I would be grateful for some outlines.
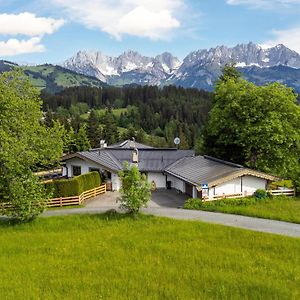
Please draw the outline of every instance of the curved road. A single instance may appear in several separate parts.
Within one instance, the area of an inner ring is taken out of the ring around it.
[[[190,210],[164,207],[149,207],[149,208],[142,209],[142,213],[158,216],[184,220],[196,220],[205,222],[218,224],[246,229],[256,231],[284,235],[292,237],[300,237],[300,224],[297,224],[279,221],[264,219],[228,214],[211,212]],[[43,215],[44,217],[77,214],[94,214],[103,213],[111,209],[116,209],[116,205],[104,206],[94,207],[96,206],[81,208],[52,210],[46,211]]]

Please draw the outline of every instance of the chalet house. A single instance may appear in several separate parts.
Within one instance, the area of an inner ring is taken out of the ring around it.
[[[120,190],[121,184],[118,173],[123,167],[125,161],[137,165],[140,171],[146,175],[148,180],[154,188],[159,189],[173,188],[194,198],[198,197],[211,199],[227,195],[236,195],[240,194],[247,195],[253,194],[258,189],[266,189],[269,183],[277,179],[276,177],[260,172],[246,168],[242,166],[207,156],[196,156],[193,150],[179,150],[175,148],[155,148],[128,140],[117,144],[87,151],[67,155],[63,157],[63,175],[67,177],[72,177],[92,171],[99,171],[103,180],[107,182],[108,187],[115,191]]]

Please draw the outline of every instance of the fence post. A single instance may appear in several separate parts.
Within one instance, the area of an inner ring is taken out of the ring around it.
[[[60,207],[62,207],[62,197],[60,197]]]

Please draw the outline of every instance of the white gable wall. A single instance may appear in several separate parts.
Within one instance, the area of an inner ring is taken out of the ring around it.
[[[243,176],[242,181],[242,183],[243,193],[247,192],[247,194],[252,194],[258,189],[266,189],[267,187],[267,180],[265,179],[260,178],[252,176],[246,175],[248,176]]]
[[[106,169],[98,164],[95,163],[91,161],[86,161],[82,159],[78,158],[73,158],[66,161],[66,167],[63,168],[63,176],[73,177],[72,171],[72,166],[80,166],[81,168],[81,174],[85,174],[89,172],[90,172],[90,168],[95,168],[100,170],[101,171],[105,171]],[[118,174],[116,173],[111,172],[112,176],[111,180],[112,182],[112,189],[115,190],[119,190],[121,186],[120,180]]]
[[[104,170],[104,168],[102,168],[97,164],[90,161],[86,161],[79,158],[73,158],[66,161],[66,167],[68,170],[68,177],[73,177],[72,170],[72,166],[80,166],[81,168],[81,174],[84,174],[89,172],[89,168],[97,168],[101,170]]]
[[[154,181],[156,186],[156,188],[166,188],[166,176],[164,174],[156,172],[149,172],[147,175],[147,179],[149,183],[153,183],[151,182]]]
[[[209,198],[212,198],[217,195],[222,196],[223,194],[228,195],[243,193],[244,196],[246,192],[248,194],[246,195],[251,195],[258,189],[266,189],[267,185],[267,180],[253,176],[248,175],[246,176],[239,177],[216,186],[209,189]]]
[[[241,193],[241,177],[239,177],[234,179],[219,185],[214,188],[215,189],[214,193],[216,194],[214,195],[231,194],[236,194]]]

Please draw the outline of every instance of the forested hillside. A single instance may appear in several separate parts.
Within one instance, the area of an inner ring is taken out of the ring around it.
[[[84,127],[92,147],[98,147],[100,139],[104,139],[109,143],[113,143],[119,140],[135,136],[138,141],[145,142],[157,146],[174,146],[173,141],[177,135],[181,138],[181,148],[190,148],[195,147],[196,141],[200,141],[201,129],[206,122],[211,105],[212,94],[206,91],[169,86],[161,88],[150,86],[118,88],[112,87],[95,88],[89,87],[72,87],[54,95],[43,92],[42,96],[46,122],[51,124],[53,119],[59,119],[68,131],[79,132],[79,129]]]

